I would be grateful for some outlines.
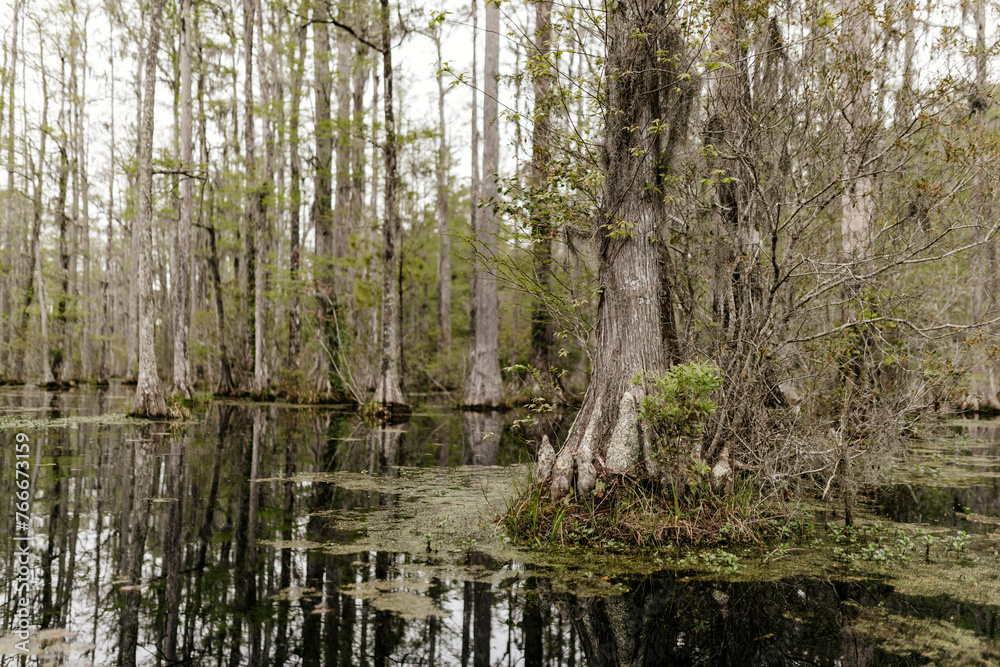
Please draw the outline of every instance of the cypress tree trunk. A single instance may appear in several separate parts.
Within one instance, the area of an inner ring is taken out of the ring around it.
[[[246,268],[246,281],[243,287],[247,305],[248,328],[245,333],[244,344],[245,359],[249,361],[250,367],[243,375],[240,384],[241,392],[253,392],[256,375],[256,341],[258,324],[256,320],[257,270],[258,250],[257,246],[260,206],[260,186],[258,178],[255,149],[255,126],[253,112],[254,99],[253,90],[253,32],[256,9],[256,0],[243,0],[244,23],[243,28],[243,64],[244,74],[243,91],[245,192],[244,205],[244,260]]]
[[[313,220],[316,238],[316,256],[314,264],[317,292],[318,337],[326,349],[320,352],[318,387],[321,392],[329,392],[331,388],[331,360],[336,354],[335,318],[337,317],[337,305],[333,275],[332,257],[333,251],[332,176],[332,124],[330,104],[330,55],[329,32],[325,22],[330,8],[326,0],[318,0],[315,10],[313,30],[314,42],[314,84],[316,88],[315,135],[316,140]]]
[[[497,197],[497,173],[499,161],[498,88],[499,78],[499,7],[494,1],[486,4],[486,47],[484,77],[484,142],[482,199],[487,203],[479,226],[474,230],[475,250],[481,257],[477,265],[480,270],[495,253],[499,228],[492,203]],[[503,400],[503,388],[499,360],[499,305],[496,279],[486,271],[476,270],[474,339],[470,372],[465,388],[464,405],[471,407],[499,407]]]
[[[156,78],[156,64],[160,35],[160,24],[164,0],[153,0],[145,64],[145,74],[140,145],[139,182],[139,208],[136,232],[139,240],[138,275],[138,297],[140,312],[138,344],[139,370],[135,397],[130,414],[141,417],[158,417],[166,415],[166,407],[158,376],[154,344],[154,305],[152,295],[152,223],[153,212],[152,169],[154,98]]]
[[[66,213],[66,205],[68,182],[70,168],[68,154],[67,138],[64,126],[66,108],[62,107],[59,114],[60,133],[58,146],[59,156],[58,190],[55,217],[59,233],[59,245],[60,289],[56,302],[56,331],[54,336],[56,344],[52,352],[52,370],[55,382],[62,382],[64,378],[64,367],[67,361],[66,357],[67,343],[70,334],[67,324],[67,314],[69,295],[70,255],[68,233],[69,222]],[[65,101],[65,86],[61,76],[61,89]]]
[[[16,94],[16,77],[18,54],[18,35],[21,0],[14,1],[11,29],[12,34],[11,45],[11,64],[8,76],[9,86],[7,97],[8,111],[7,142],[7,183],[6,218],[9,224],[13,222],[13,206],[15,195],[14,185],[15,161],[14,153],[15,139],[15,128],[14,117]],[[22,381],[23,366],[19,368],[21,356],[15,351],[15,346],[27,344],[15,326],[15,314],[8,314],[8,322],[4,325],[11,334],[7,341],[8,347],[7,357],[11,360],[3,370],[8,370],[13,366],[12,378],[16,381]],[[0,312],[7,314],[11,297],[10,288],[4,290],[0,304]],[[25,280],[30,291],[32,281],[32,270],[28,269]],[[13,287],[16,279],[12,276],[7,276],[7,285]],[[34,261],[33,254],[28,259],[29,265]],[[8,248],[10,248],[10,236],[8,235]],[[3,110],[0,105],[0,116]]]
[[[112,107],[110,111],[110,156],[108,187],[108,223],[105,254],[105,270],[102,283],[103,313],[101,328],[101,342],[98,365],[97,378],[98,384],[107,384],[109,376],[109,363],[110,339],[113,327],[113,317],[111,312],[111,303],[110,286],[113,268],[114,226],[114,208],[115,150],[115,113],[114,109],[115,93],[114,79],[115,63],[113,49],[110,61],[111,74],[110,79]],[[111,23],[111,43],[114,39],[113,23]]]
[[[34,174],[34,190],[32,203],[33,215],[28,268],[23,302],[16,337],[21,347],[16,357],[13,375],[16,380],[23,380],[27,354],[29,349],[26,338],[29,321],[29,310],[35,295],[35,284],[38,292],[41,320],[46,324],[42,331],[42,356],[43,380],[46,384],[52,381],[48,353],[47,326],[41,277],[40,238],[42,219],[42,188],[47,134],[48,104],[48,91],[46,71],[42,66],[41,71],[42,79],[43,97],[37,168]],[[40,62],[44,62],[44,44],[40,43],[39,48]],[[12,161],[12,150],[9,148],[8,159]],[[12,174],[8,172],[8,182],[12,183]],[[25,152],[26,161],[31,160]]]
[[[437,288],[439,343],[438,348],[441,353],[446,354],[451,350],[451,292],[450,233],[448,217],[448,166],[449,156],[447,147],[444,108],[445,90],[442,71],[440,67],[437,75],[438,99],[439,143],[435,169],[437,191],[436,196],[436,213],[438,232],[438,260],[437,267],[438,281]],[[441,47],[441,36],[439,32],[434,35],[439,64],[442,60]]]
[[[635,403],[642,398],[642,387],[633,387],[632,380],[638,374],[663,371],[667,366],[661,338],[660,281],[658,237],[662,202],[654,188],[635,187],[636,183],[654,183],[659,162],[658,134],[651,131],[654,121],[664,117],[660,105],[660,46],[656,36],[667,34],[666,20],[673,8],[661,9],[657,0],[640,0],[634,3],[621,3],[609,9],[605,69],[609,74],[605,82],[605,129],[603,155],[606,176],[596,226],[600,295],[592,376],[580,410],[552,470],[550,494],[558,499],[575,487],[582,496],[590,493],[596,482],[595,458],[618,459],[608,467],[617,472],[631,471],[641,462],[636,450],[609,456],[609,441],[644,441],[642,429],[635,419]]]
[[[138,364],[138,344],[140,309],[138,281],[139,261],[139,234],[135,218],[129,225],[130,241],[128,295],[128,303],[125,309],[127,318],[126,335],[127,364],[126,368],[125,383],[136,382]],[[140,134],[143,126],[143,76],[146,54],[140,47],[134,84],[136,97],[137,121],[137,133]],[[136,160],[141,162],[141,138],[137,137],[136,150]],[[132,177],[130,181],[130,193],[134,196],[137,187],[136,178]],[[142,21],[145,28],[145,13]]]
[[[191,74],[191,0],[182,0],[180,22],[180,159],[182,171],[189,172],[181,174],[179,223],[176,231],[173,288],[174,343],[173,354],[173,392],[188,400],[192,394],[189,354],[190,317],[190,246],[193,205],[193,189],[192,174],[194,167],[193,161]]]
[[[543,0],[536,5],[534,44],[536,61],[533,67],[534,123],[532,138],[532,158],[530,172],[530,184],[534,190],[539,191],[545,189],[549,159],[552,70],[548,61],[552,37],[551,20],[553,0]],[[533,304],[531,323],[531,339],[530,364],[538,373],[536,391],[544,392],[554,387],[557,381],[552,369],[553,330],[547,307],[541,298]],[[534,278],[543,297],[551,291],[550,280],[553,230],[543,205],[532,212],[532,254]]]
[[[980,160],[973,178],[974,216],[974,240],[980,244],[971,259],[972,271],[972,318],[989,319],[988,309],[994,297],[997,283],[996,274],[996,253],[994,240],[987,237],[987,228],[992,222],[991,196],[985,184],[982,172],[986,167]],[[989,103],[990,97],[987,85],[987,49],[985,36],[986,24],[986,9],[984,0],[975,0],[976,39],[975,72],[976,76],[970,106],[978,123],[985,123],[989,117]],[[965,399],[966,406],[971,409],[984,412],[1000,412],[1000,400],[996,370],[996,364],[983,354],[984,358],[978,359],[972,370],[970,396]]]
[[[298,370],[300,349],[300,332],[299,275],[301,255],[300,227],[301,199],[301,159],[299,149],[299,137],[301,90],[306,49],[306,27],[296,27],[298,57],[294,59],[289,124],[289,154],[290,172],[289,195],[290,217],[289,275],[290,284],[288,367],[291,372]]]
[[[385,217],[383,225],[382,270],[383,275],[382,284],[381,360],[379,377],[374,401],[390,412],[408,409],[402,390],[400,371],[401,346],[399,324],[400,295],[396,279],[399,272],[399,256],[397,246],[400,240],[401,228],[397,197],[398,182],[397,163],[397,142],[393,106],[393,76],[391,50],[390,19],[388,0],[380,0],[381,10],[381,42],[383,61],[385,133],[384,147],[385,185]]]
[[[470,206],[470,231],[473,237],[478,233],[480,214],[479,207],[480,179],[479,132],[478,125],[478,101],[477,97],[478,86],[477,43],[478,32],[477,9],[478,0],[472,0],[471,10],[472,30],[473,36],[472,45],[471,110],[471,141]],[[470,290],[469,305],[470,327],[470,338],[475,340],[476,308],[476,295],[477,291],[479,258],[473,245],[470,261]]]
[[[871,93],[869,66],[870,58],[870,18],[867,8],[856,6],[848,0],[843,0],[843,28],[849,52],[841,87],[844,136],[844,147],[842,160],[843,188],[841,195],[841,244],[842,260],[847,271],[842,322],[856,322],[864,317],[858,308],[862,286],[854,276],[862,271],[869,257],[871,238],[871,225],[874,218],[873,180],[863,160],[868,151]],[[857,420],[864,410],[859,404],[865,400],[865,385],[870,372],[867,367],[870,333],[862,327],[858,329],[859,341],[843,361],[841,375],[845,388],[845,406],[841,418],[841,427],[849,444],[856,444],[865,425]],[[845,512],[845,525],[852,525],[856,488],[850,453],[845,450],[838,470],[840,493]]]
[[[269,115],[272,92],[270,81],[272,77],[266,66],[265,45],[263,34],[263,11],[259,0],[253,0],[259,45],[257,55],[261,106],[264,110],[262,117],[264,148],[264,162],[262,178],[258,177],[256,201],[257,205],[255,235],[256,265],[254,288],[254,366],[253,394],[262,395],[270,390],[271,374],[267,336],[268,299],[266,295],[269,281],[266,260],[270,244],[270,212],[273,208],[274,181],[273,130]]]

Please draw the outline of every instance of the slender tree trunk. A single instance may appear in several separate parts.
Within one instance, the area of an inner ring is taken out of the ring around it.
[[[272,93],[271,85],[272,73],[268,71],[263,30],[263,11],[260,0],[254,0],[259,47],[257,57],[261,107],[264,111],[262,115],[263,138],[265,151],[263,173],[258,186],[256,224],[256,253],[254,333],[254,373],[253,392],[259,396],[270,391],[271,373],[269,359],[269,346],[266,333],[268,329],[267,322],[269,303],[266,295],[269,281],[266,260],[270,245],[271,212],[273,208],[274,182],[273,131],[269,109]]]
[[[995,297],[997,283],[996,272],[997,268],[995,242],[993,238],[987,238],[988,228],[993,219],[991,190],[986,186],[983,171],[987,166],[977,160],[973,182],[974,212],[974,239],[979,245],[971,259],[972,271],[972,317],[974,321],[991,319],[989,310]],[[975,60],[975,82],[970,102],[973,113],[982,130],[990,118],[990,96],[987,83],[986,11],[985,0],[975,0],[976,43]],[[966,406],[976,411],[989,412],[1000,412],[1000,400],[995,363],[984,353],[976,352],[982,356],[973,367],[970,390],[971,395],[965,399]]]
[[[867,256],[870,237],[870,226],[874,216],[873,183],[866,166],[862,164],[866,131],[871,120],[868,108],[871,95],[870,77],[866,66],[870,59],[870,17],[866,10],[847,0],[843,0],[845,13],[844,30],[847,35],[850,52],[850,65],[844,77],[841,93],[844,110],[846,143],[843,160],[844,188],[841,197],[841,239],[844,261],[850,263],[864,260]]]
[[[487,203],[480,224],[474,231],[475,251],[480,257],[477,267],[475,299],[475,328],[470,373],[465,387],[464,404],[471,407],[499,407],[503,400],[503,388],[499,360],[499,302],[496,278],[483,268],[497,251],[497,238],[499,227],[492,203],[498,198],[497,182],[499,163],[498,87],[499,81],[499,5],[489,1],[486,6],[486,47],[484,77],[484,142],[482,198]]]
[[[871,92],[869,64],[871,59],[870,28],[871,18],[866,7],[858,6],[848,0],[843,0],[843,27],[849,52],[841,89],[843,126],[845,139],[842,166],[844,188],[841,194],[841,244],[842,260],[849,274],[846,282],[842,322],[859,321],[863,316],[858,307],[862,286],[853,276],[862,271],[870,252],[871,226],[874,219],[873,179],[862,159],[868,154],[866,142],[872,120],[870,114]],[[857,421],[858,414],[865,411],[851,404],[863,398],[855,387],[863,383],[868,372],[865,367],[870,334],[862,327],[858,333],[860,340],[843,364],[842,378],[846,387],[845,406],[841,418],[841,426],[852,445],[856,439],[853,434],[864,428]],[[845,452],[837,471],[845,513],[845,525],[852,525],[856,488],[849,452]]]
[[[256,318],[257,270],[258,249],[257,244],[261,193],[255,153],[255,135],[253,81],[253,49],[256,0],[243,0],[244,23],[243,28],[243,64],[244,74],[243,91],[244,141],[245,147],[244,160],[245,176],[244,231],[246,278],[244,292],[246,300],[249,326],[245,333],[244,347],[245,357],[250,363],[249,373],[244,373],[241,383],[241,391],[253,392],[256,378],[256,351],[257,323]]]
[[[365,180],[365,122],[364,95],[368,77],[365,56],[367,48],[359,44],[354,64],[352,93],[353,97],[352,114],[353,112],[351,181],[352,185],[352,214],[358,222],[362,222],[364,210]],[[378,105],[373,105],[373,115],[375,109]]]
[[[472,31],[472,70],[470,92],[471,90],[471,137],[470,142],[471,152],[470,187],[470,233],[474,238],[477,233],[481,216],[479,208],[480,182],[480,167],[478,113],[478,80],[477,49],[478,27],[477,10],[478,0],[472,0],[471,9]],[[479,256],[473,243],[470,261],[470,290],[469,305],[470,339],[475,340],[476,308],[476,298],[479,269]]]
[[[138,281],[139,259],[139,237],[136,216],[129,224],[130,242],[128,296],[128,304],[125,310],[127,319],[126,336],[127,365],[125,379],[126,383],[136,382],[138,363],[138,343],[140,310]],[[136,99],[137,121],[137,134],[141,134],[143,103],[143,74],[145,70],[145,51],[140,47],[134,84]],[[130,193],[133,203],[137,188],[136,179],[133,175],[130,179]],[[136,147],[136,160],[141,162],[141,140],[137,136]],[[143,13],[143,23],[145,27],[146,17]]]
[[[181,173],[179,222],[176,230],[173,287],[174,343],[173,350],[173,393],[190,400],[192,393],[190,374],[189,345],[191,305],[190,300],[190,249],[193,206],[193,150],[192,129],[193,117],[191,87],[191,0],[182,0],[180,22],[180,159]]]
[[[142,417],[158,417],[166,415],[166,407],[158,376],[154,342],[154,305],[152,291],[152,230],[153,214],[152,163],[155,85],[156,81],[156,64],[159,45],[163,0],[153,0],[145,62],[145,74],[140,145],[138,227],[136,231],[139,237],[138,282],[140,314],[139,341],[139,370],[135,397],[130,413]]]
[[[41,66],[43,94],[37,169],[34,174],[33,216],[28,269],[22,307],[16,337],[21,346],[15,362],[14,377],[19,380],[24,380],[24,369],[29,347],[26,337],[29,320],[29,310],[35,294],[34,284],[37,284],[41,317],[44,321],[46,317],[43,294],[40,247],[40,236],[42,220],[42,191],[47,133],[48,105],[48,90],[46,70]],[[47,331],[43,331],[41,351],[44,383],[53,381],[49,361]],[[44,43],[40,41],[39,46],[40,62],[44,62]],[[8,171],[8,182],[12,183],[12,175]],[[8,161],[12,160],[12,152],[9,148]],[[28,162],[27,151],[25,157]]]
[[[382,329],[380,373],[374,401],[390,412],[407,408],[402,389],[400,370],[401,343],[398,317],[400,305],[400,295],[396,279],[400,267],[398,247],[401,234],[401,227],[397,197],[398,180],[397,165],[397,141],[393,105],[393,75],[391,49],[390,18],[388,0],[380,0],[381,12],[381,42],[383,62],[385,135],[384,143],[385,189],[384,199],[385,217],[383,225],[382,264]]]
[[[449,157],[446,134],[445,116],[444,112],[445,90],[442,66],[437,73],[439,141],[437,158],[435,166],[437,191],[436,196],[436,212],[438,233],[437,294],[439,338],[439,352],[446,355],[451,349],[451,265],[450,261],[451,243],[448,215],[448,179]],[[441,36],[439,31],[435,36],[435,43],[439,64],[442,60],[441,47]]]
[[[313,218],[316,238],[316,257],[314,263],[314,271],[316,276],[317,298],[318,336],[325,349],[320,353],[318,386],[321,392],[330,392],[332,383],[331,361],[336,359],[337,349],[336,325],[337,309],[337,299],[333,277],[334,266],[332,261],[333,251],[332,170],[333,133],[330,103],[331,90],[329,30],[324,22],[329,14],[328,0],[319,0],[315,8],[313,32],[314,40],[314,73],[316,93],[315,112],[315,136],[316,144]]]
[[[228,346],[226,341],[224,300],[220,270],[220,260],[217,248],[215,228],[211,224],[205,227],[209,237],[209,261],[214,290],[218,333],[220,349],[219,355],[220,367],[220,375],[216,393],[223,396],[232,394],[236,387],[232,374]]]
[[[530,365],[538,372],[536,391],[547,392],[554,388],[557,380],[553,370],[553,328],[544,299],[551,291],[551,274],[553,228],[548,218],[546,206],[542,205],[532,212],[532,255],[534,276],[541,297],[532,306]],[[549,167],[551,134],[550,121],[552,104],[551,95],[552,71],[549,61],[552,37],[551,19],[553,0],[543,0],[535,4],[534,58],[536,62],[533,66],[534,124],[532,136],[532,160],[529,172],[531,188],[539,193],[545,190]]]
[[[102,284],[103,304],[103,315],[101,329],[101,343],[99,356],[97,380],[99,384],[107,384],[109,376],[109,365],[110,339],[113,328],[113,318],[110,312],[110,286],[113,270],[114,230],[114,200],[115,162],[115,86],[114,82],[115,68],[113,22],[109,21],[111,50],[110,67],[111,108],[110,112],[110,155],[108,187],[108,222],[105,255],[105,270]]]
[[[18,42],[19,17],[22,0],[15,0],[11,26],[11,56],[7,79],[9,88],[6,101],[8,105],[7,130],[7,196],[5,208],[8,225],[12,225],[14,218],[15,186],[14,177],[16,169],[14,148],[16,135],[14,117],[16,97],[16,75],[19,50]],[[18,367],[21,357],[14,347],[26,345],[22,332],[15,329],[16,312],[8,315],[9,325],[5,325],[12,335],[7,339],[8,347],[7,357],[12,361],[7,363],[2,370],[8,370],[13,366],[14,372],[12,376],[15,381],[22,381],[23,367]],[[7,275],[5,279],[8,286],[0,300],[0,312],[7,314],[12,295],[9,289],[15,285],[15,276]],[[32,280],[32,270],[28,269],[25,279],[29,290]],[[12,237],[8,229],[7,236],[9,250]],[[33,256],[28,259],[29,264],[34,261]],[[4,108],[0,104],[0,116]]]
[[[335,205],[333,213],[333,254],[339,260],[345,256],[350,230],[358,221],[351,218],[351,149],[352,145],[351,116],[351,77],[352,53],[351,44],[346,35],[340,34],[337,43],[337,61],[336,88],[337,110],[335,125],[335,157],[336,163],[335,188]],[[341,277],[338,293],[350,293],[350,288]]]
[[[56,225],[59,230],[59,295],[56,301],[56,347],[53,352],[52,367],[52,374],[56,382],[62,382],[66,376],[63,371],[67,364],[66,356],[68,347],[67,343],[71,334],[67,325],[67,311],[69,307],[69,261],[70,255],[68,234],[70,221],[66,216],[66,195],[69,179],[69,151],[64,123],[66,91],[65,82],[60,75],[60,86],[62,90],[63,106],[59,111],[59,186],[56,201]]]
[[[80,238],[78,255],[82,265],[78,295],[81,315],[80,332],[80,349],[79,378],[88,380],[92,378],[92,318],[90,298],[90,267],[89,178],[87,168],[86,106],[87,102],[86,92],[88,43],[87,38],[88,9],[84,16],[82,29],[79,38],[81,46],[79,62],[80,76],[76,74],[77,63],[74,61],[74,79],[79,81],[79,92],[75,81],[73,86],[75,102],[75,181],[74,190],[79,193],[79,208],[74,194],[74,219]]]
[[[290,221],[290,247],[289,272],[290,284],[288,368],[294,373],[299,368],[300,341],[300,311],[299,292],[301,288],[299,275],[301,256],[300,225],[301,203],[301,159],[299,149],[299,139],[301,90],[306,52],[306,30],[304,26],[296,28],[298,56],[293,58],[294,77],[292,83],[289,125],[290,178],[289,191]]]

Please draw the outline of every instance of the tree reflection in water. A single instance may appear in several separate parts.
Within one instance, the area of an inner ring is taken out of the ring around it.
[[[346,665],[574,666],[693,664],[718,665],[902,665],[871,627],[885,615],[918,621],[949,618],[971,638],[981,660],[996,654],[996,606],[971,605],[950,598],[901,596],[885,585],[868,581],[840,583],[804,578],[767,582],[690,581],[668,574],[623,583],[629,592],[614,598],[576,597],[527,565],[497,561],[471,547],[454,568],[428,550],[389,544],[358,552],[344,547],[364,532],[363,523],[379,511],[406,525],[420,486],[406,485],[414,467],[458,470],[510,464],[524,457],[524,444],[510,435],[504,414],[475,412],[414,415],[410,424],[372,429],[351,414],[244,404],[214,404],[205,418],[186,425],[105,423],[76,419],[102,410],[121,411],[124,392],[47,393],[27,389],[1,400],[31,416],[77,420],[62,427],[29,429],[38,452],[32,508],[40,582],[31,600],[36,624],[69,633],[49,649],[64,651],[79,664]],[[975,512],[997,512],[994,486],[962,495]],[[4,540],[8,555],[2,577],[5,610],[11,608],[13,542]],[[0,514],[0,535],[12,535],[11,517]],[[348,483],[332,483],[330,475],[353,474]],[[900,513],[909,496],[891,496]],[[0,457],[11,468],[12,452],[6,447]],[[12,479],[3,477],[3,493],[12,493]]]

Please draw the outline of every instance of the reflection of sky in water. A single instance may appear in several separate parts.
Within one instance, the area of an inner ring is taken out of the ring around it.
[[[529,456],[524,442],[506,427],[514,416],[454,412],[441,405],[420,408],[409,423],[388,429],[369,429],[354,416],[291,406],[214,405],[183,425],[152,424],[145,429],[108,414],[122,412],[131,392],[118,386],[99,392],[88,388],[49,394],[31,387],[0,390],[0,439],[24,429],[42,454],[32,513],[39,559],[52,544],[52,563],[39,569],[50,577],[50,639],[61,646],[57,628],[68,630],[77,664],[111,664],[134,650],[122,642],[123,622],[137,617],[139,630],[134,651],[138,664],[156,664],[167,622],[169,581],[180,585],[177,624],[178,658],[189,652],[192,664],[230,663],[233,646],[244,647],[235,662],[248,665],[254,641],[262,664],[277,664],[282,635],[288,640],[284,664],[319,664],[336,657],[338,664],[542,665],[591,664],[783,664],[794,657],[832,666],[846,654],[861,656],[855,664],[883,664],[887,657],[914,650],[931,660],[956,643],[959,657],[996,655],[997,645],[986,638],[997,608],[935,595],[896,592],[892,586],[856,576],[840,580],[777,569],[759,581],[679,579],[634,556],[567,553],[557,557],[508,547],[487,517],[522,476]],[[975,514],[998,516],[995,479],[961,488],[903,485],[883,490],[878,500],[908,522],[940,505],[943,518],[956,492]],[[146,521],[140,596],[120,592],[129,575],[128,553],[137,519]],[[957,465],[995,455],[997,446],[962,441]],[[257,545],[257,590],[249,588],[250,562],[237,557]],[[4,558],[0,607],[10,608],[10,568]],[[131,485],[148,485],[148,503],[130,504]],[[40,589],[31,602],[36,624],[44,617]],[[911,647],[892,642],[900,633],[921,638]],[[11,517],[0,513],[0,535],[11,535]],[[286,523],[284,507],[291,490],[293,510]],[[4,493],[10,494],[11,480],[3,477]],[[128,599],[140,605],[129,617]],[[212,521],[204,520],[214,497]],[[6,470],[12,453],[4,448]]]

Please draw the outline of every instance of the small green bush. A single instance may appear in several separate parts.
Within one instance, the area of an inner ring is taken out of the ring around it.
[[[663,439],[694,438],[700,436],[706,418],[715,412],[717,405],[709,396],[723,384],[719,370],[714,364],[703,362],[690,362],[673,366],[664,373],[639,375],[633,380],[634,384],[647,383],[648,390],[639,407],[640,417],[653,427]]]

